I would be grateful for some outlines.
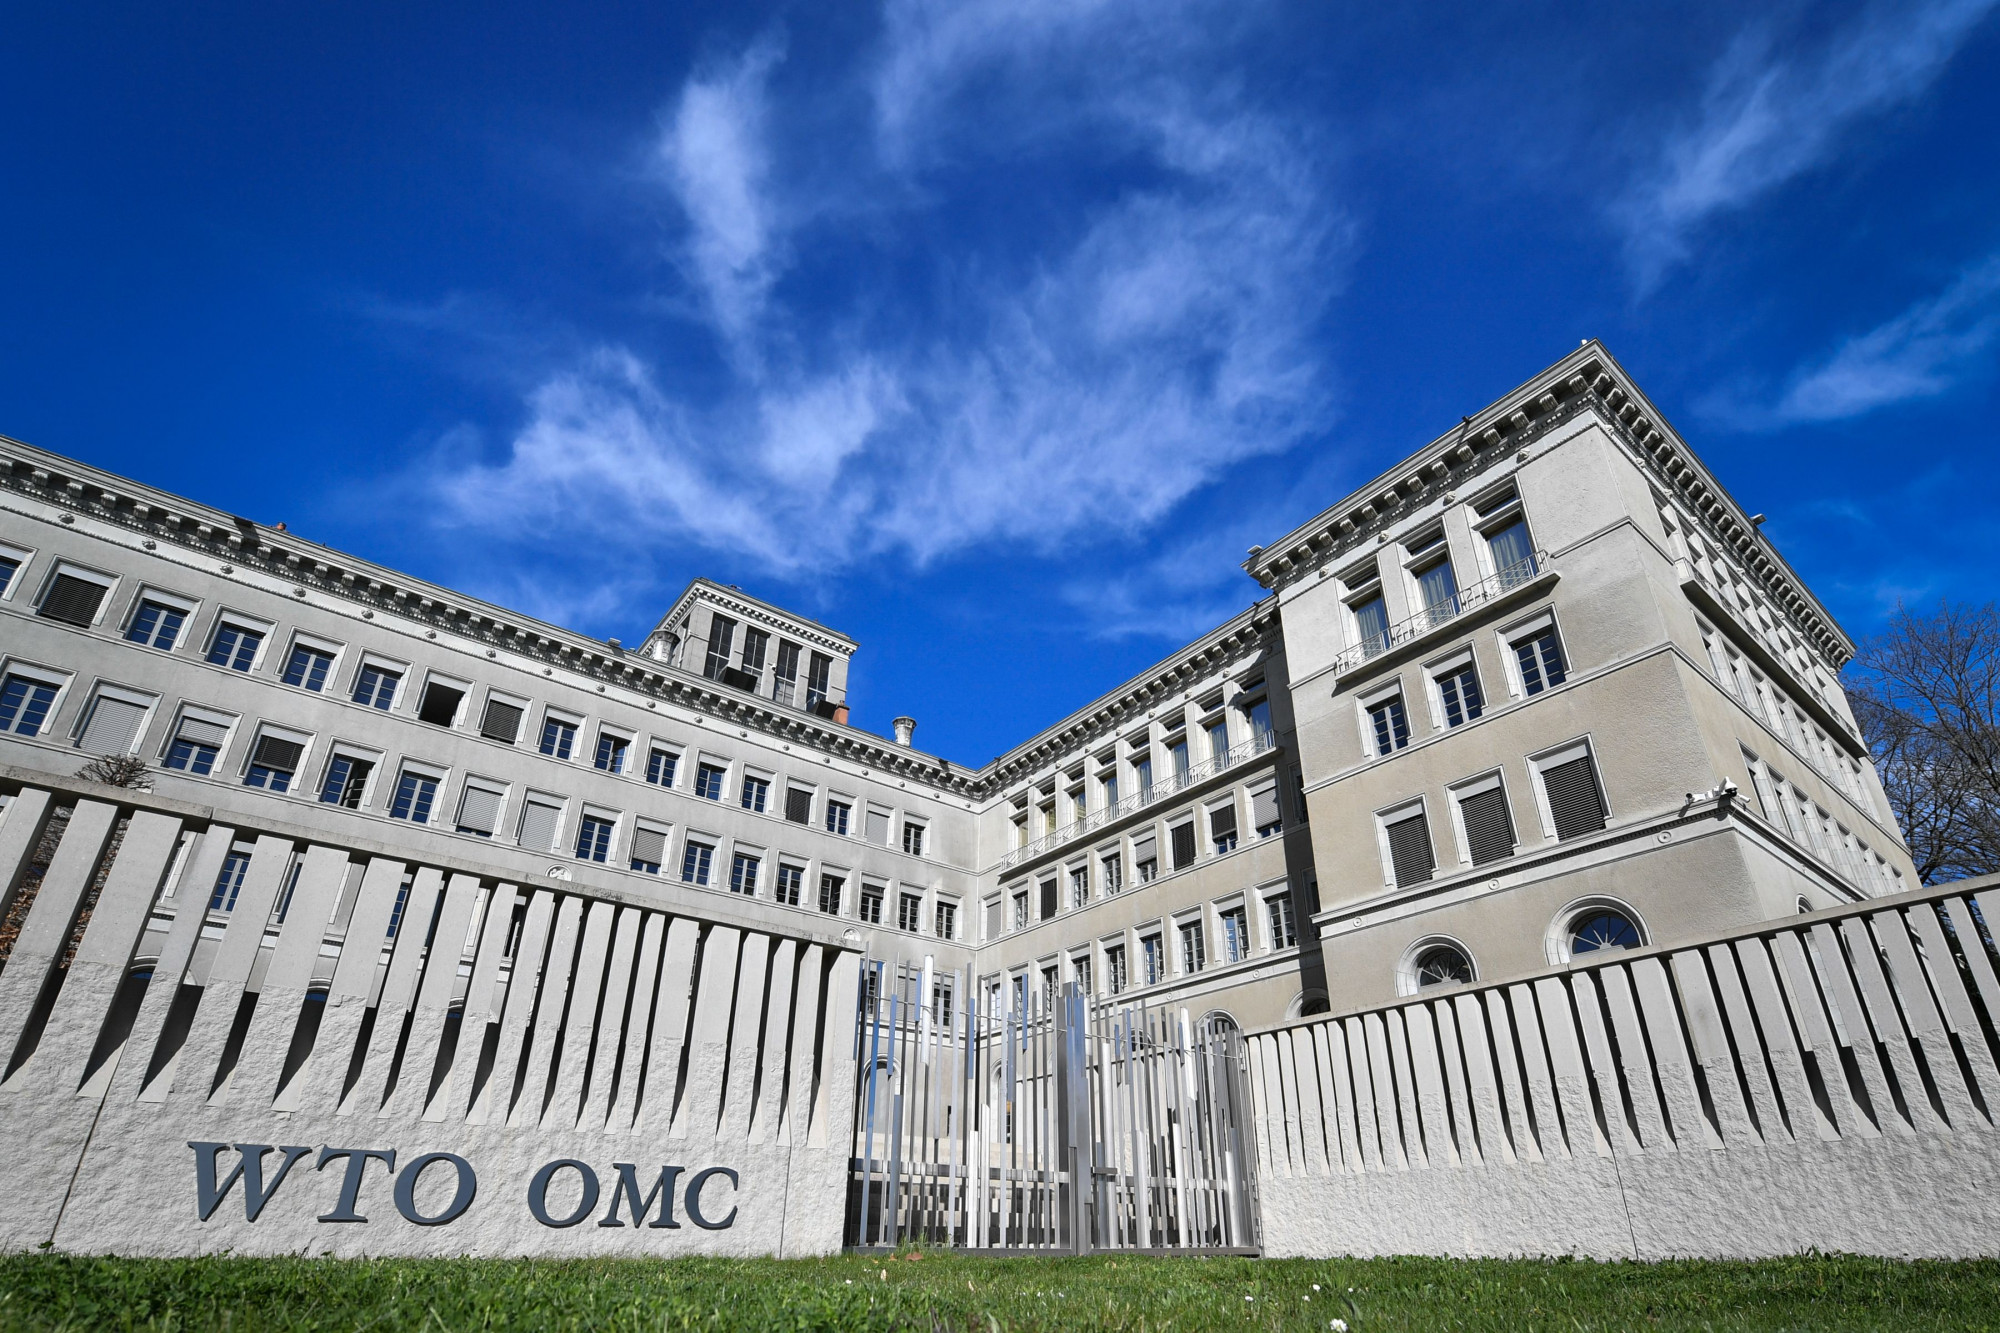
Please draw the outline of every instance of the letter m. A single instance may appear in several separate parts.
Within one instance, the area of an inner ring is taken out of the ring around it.
[[[597,1224],[601,1227],[620,1227],[627,1225],[619,1219],[621,1204],[629,1205],[635,1227],[641,1224],[657,1197],[659,1201],[659,1217],[646,1225],[652,1228],[678,1229],[680,1225],[673,1217],[674,1188],[676,1180],[685,1168],[674,1166],[662,1167],[651,1191],[641,1199],[635,1164],[614,1163],[618,1179],[612,1191],[609,1210]]]
[[[255,1222],[266,1203],[273,1197],[294,1163],[313,1150],[303,1146],[286,1146],[274,1148],[270,1145],[191,1142],[187,1145],[194,1150],[199,1220],[208,1221],[240,1177],[244,1183],[245,1220]],[[219,1153],[232,1146],[239,1154],[239,1161],[218,1186],[216,1178]],[[282,1162],[266,1187],[261,1164],[264,1156],[274,1150],[283,1154]]]

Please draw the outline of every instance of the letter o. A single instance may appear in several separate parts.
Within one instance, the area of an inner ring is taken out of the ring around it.
[[[577,1225],[593,1212],[599,1196],[599,1182],[594,1172],[587,1164],[575,1159],[560,1159],[544,1165],[532,1179],[527,1192],[527,1201],[531,1212],[537,1221],[546,1226],[559,1229]],[[551,1218],[546,1207],[546,1191],[555,1173],[563,1167],[575,1168],[583,1182],[583,1196],[573,1213],[562,1219]]]
[[[733,1206],[727,1216],[719,1221],[708,1221],[700,1210],[700,1197],[703,1186],[710,1177],[721,1175],[728,1178],[733,1189],[739,1187],[739,1176],[735,1170],[722,1167],[710,1167],[696,1174],[688,1184],[684,1198],[684,1210],[697,1227],[713,1230],[730,1228],[736,1218],[738,1209]]]
[[[403,1218],[416,1225],[431,1226],[447,1224],[455,1220],[467,1210],[475,1198],[477,1185],[475,1172],[467,1160],[450,1152],[432,1152],[411,1160],[397,1176],[394,1188],[395,1206]],[[416,1210],[414,1195],[419,1176],[427,1165],[440,1161],[452,1162],[457,1175],[457,1186],[454,1196],[442,1213],[427,1217]]]

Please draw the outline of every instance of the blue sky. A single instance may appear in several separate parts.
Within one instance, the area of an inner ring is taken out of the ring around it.
[[[0,431],[601,636],[640,637],[690,576],[731,581],[857,636],[855,722],[879,731],[907,710],[926,749],[978,764],[1254,600],[1240,559],[1576,345],[1602,337],[1856,636],[1871,633],[1899,600],[1989,599],[2000,479],[2000,0],[1833,4],[1405,7],[1099,0],[894,1],[857,6],[13,5],[0,18],[7,73],[0,81]]]

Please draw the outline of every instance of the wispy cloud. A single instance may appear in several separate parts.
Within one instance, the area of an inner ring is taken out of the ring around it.
[[[1626,233],[1627,256],[1641,290],[1654,286],[1667,269],[1689,257],[1692,237],[1710,218],[1745,207],[1787,182],[1828,162],[1858,123],[1916,99],[1928,88],[1975,27],[1991,13],[1997,0],[1887,0],[1870,5],[1811,54],[1793,57],[1770,26],[1756,26],[1741,34],[1713,68],[1696,114],[1668,134],[1651,163],[1614,209]]]
[[[882,49],[856,57],[874,136],[815,129],[809,112],[773,92],[782,55],[768,42],[694,74],[663,119],[660,178],[682,221],[675,256],[705,330],[730,367],[721,386],[678,379],[673,358],[632,341],[605,345],[547,375],[525,402],[525,422],[496,461],[436,467],[429,480],[448,520],[521,541],[537,514],[603,514],[596,530],[630,551],[689,541],[807,578],[886,552],[925,561],[991,541],[1042,551],[1140,532],[1238,460],[1285,449],[1329,424],[1335,399],[1317,328],[1349,254],[1349,229],[1301,128],[1242,92],[1202,10],[1108,0],[1085,6],[1016,2],[940,7],[890,0]],[[1063,226],[946,246],[930,239],[959,207],[951,165],[971,154],[982,171],[1063,214]],[[879,204],[864,218],[824,201],[778,198],[783,152],[807,153],[852,196],[878,184]],[[827,306],[828,276],[858,248],[874,247],[900,270],[898,288]],[[1059,196],[1053,178],[1079,174],[1105,186]]]

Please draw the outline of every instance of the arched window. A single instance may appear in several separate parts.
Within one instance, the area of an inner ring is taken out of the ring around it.
[[[1582,912],[1572,920],[1569,930],[1568,946],[1571,957],[1599,950],[1641,947],[1643,940],[1637,927],[1624,913],[1608,908],[1593,908]]]
[[[1219,1035],[1225,1033],[1235,1035],[1240,1034],[1240,1027],[1231,1015],[1223,1011],[1215,1010],[1204,1015],[1202,1022],[1203,1029],[1207,1034]]]
[[[1462,950],[1451,944],[1434,944],[1421,952],[1416,958],[1414,967],[1416,986],[1420,989],[1456,984],[1469,984],[1474,978],[1472,963]]]

